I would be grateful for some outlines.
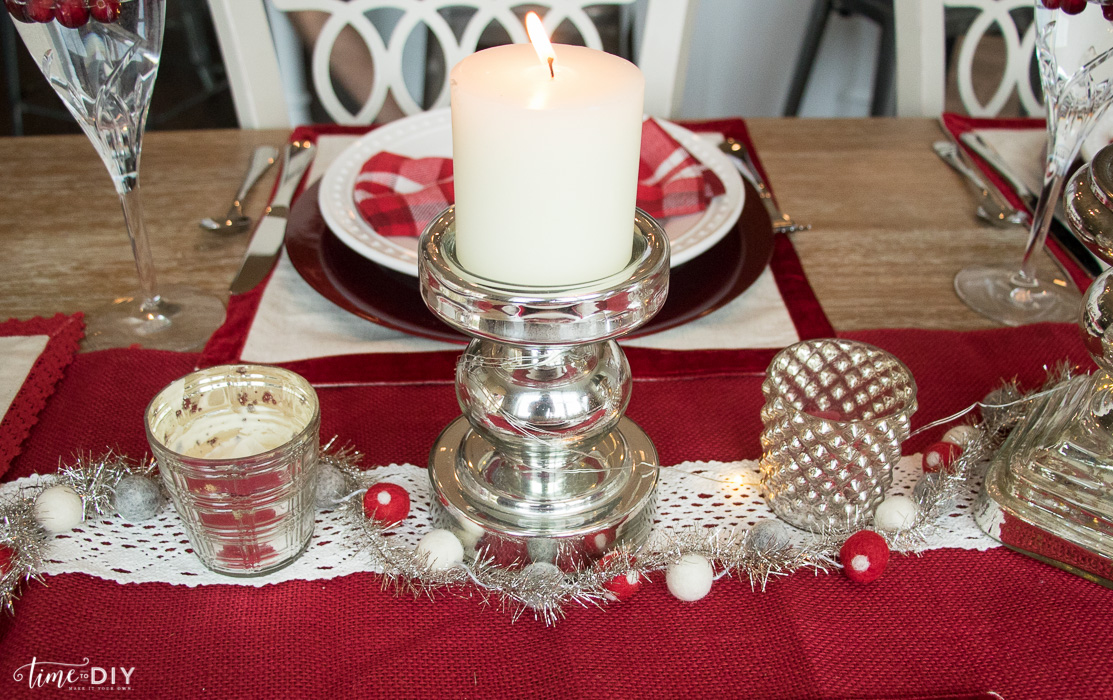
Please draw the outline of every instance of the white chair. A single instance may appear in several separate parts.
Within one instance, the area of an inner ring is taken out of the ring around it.
[[[389,91],[405,115],[422,111],[422,104],[412,95],[405,78],[404,52],[411,58],[414,52],[406,46],[416,28],[427,27],[429,40],[439,42],[447,70],[476,49],[481,34],[492,23],[500,24],[514,43],[528,41],[521,19],[512,9],[524,4],[517,0],[209,0],[241,128],[287,128],[309,120],[297,93],[311,89],[331,119],[339,124],[370,124],[381,110]],[[547,9],[542,19],[549,33],[566,21],[573,25],[589,48],[602,48],[599,33],[584,8],[601,5],[627,5],[623,20],[639,34],[636,62],[646,76],[646,112],[667,118],[677,111],[681,98],[693,15],[697,0],[546,0],[535,4]],[[352,27],[366,44],[376,72],[368,99],[354,112],[341,103],[330,76],[330,58],[334,42],[346,26]],[[282,14],[294,11],[319,11],[329,15],[313,48],[307,81],[299,60],[298,41]],[[386,41],[365,13],[390,7],[401,13]],[[458,37],[442,9],[475,8]],[[447,106],[449,95],[447,79],[429,107]]]
[[[1030,23],[1022,37],[1009,13],[1020,8],[1033,8],[1033,0],[894,0],[896,43],[896,92],[897,116],[938,116],[944,110],[945,74],[945,10],[962,8],[976,14],[961,43],[956,64],[958,93],[964,108],[971,117],[995,117],[1015,91],[1025,112],[1035,115],[1042,114],[1041,99],[1033,90],[1030,73],[1034,50],[1034,22]],[[992,96],[984,104],[978,99],[973,86],[973,61],[978,45],[995,24],[999,29],[1006,54],[1006,63],[1001,79]]]

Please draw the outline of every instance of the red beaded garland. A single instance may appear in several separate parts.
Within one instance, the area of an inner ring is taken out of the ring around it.
[[[869,530],[861,530],[847,539],[840,550],[840,560],[843,565],[845,575],[853,581],[860,583],[870,583],[881,576],[887,564],[889,556],[889,549],[884,539],[878,534]]]
[[[112,23],[120,16],[120,0],[92,0],[89,4],[90,11],[93,17],[98,21],[102,23]]]
[[[410,512],[410,497],[406,489],[399,485],[387,482],[379,482],[369,487],[363,498],[363,507],[366,517],[373,519],[385,525],[394,525],[405,519]]]
[[[52,21],[55,15],[55,0],[29,0],[26,10],[27,16],[35,22],[42,23],[46,23]]]
[[[33,21],[27,13],[27,6],[25,0],[5,0],[5,6],[10,15],[16,20],[25,23],[30,23]]]
[[[89,21],[90,15],[90,11],[85,0],[57,0],[55,11],[56,18],[58,23],[68,28],[77,28],[83,26]]]

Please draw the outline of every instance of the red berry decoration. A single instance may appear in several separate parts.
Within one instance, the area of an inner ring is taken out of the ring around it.
[[[15,550],[7,545],[0,544],[0,578],[7,576],[12,569],[16,554]]]
[[[1061,0],[1060,5],[1060,9],[1068,15],[1077,15],[1084,11],[1088,0]]]
[[[410,497],[406,489],[399,485],[386,482],[379,482],[371,486],[364,495],[363,507],[366,517],[373,519],[385,525],[394,525],[405,519],[410,511]]]
[[[1109,21],[1113,21],[1113,4],[1103,4],[1102,7],[1103,16]]]
[[[89,4],[89,8],[93,18],[102,23],[111,23],[116,21],[120,14],[120,0],[90,0]]]
[[[640,589],[642,582],[642,578],[638,572],[632,570],[615,577],[606,583],[605,587],[614,599],[621,601],[626,600],[633,596]]]
[[[1042,4],[1049,10],[1054,10],[1059,9],[1061,4],[1061,0],[1042,0]]]
[[[889,549],[884,539],[878,534],[869,530],[861,530],[847,539],[840,550],[840,560],[843,565],[845,574],[853,581],[860,583],[869,583],[880,577],[885,569],[889,556]]]
[[[922,468],[925,473],[948,471],[952,464],[962,453],[962,448],[950,442],[936,442],[924,450],[922,457]]]
[[[55,15],[55,0],[29,0],[26,9],[27,16],[34,22],[45,23],[52,21]]]
[[[16,20],[25,23],[30,23],[33,21],[27,13],[26,0],[5,0],[5,6],[10,15]]]
[[[55,11],[57,21],[62,25],[68,28],[77,28],[83,26],[89,21],[90,15],[90,11],[84,0],[57,0]]]

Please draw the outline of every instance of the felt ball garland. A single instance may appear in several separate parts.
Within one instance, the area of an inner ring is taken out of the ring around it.
[[[849,537],[840,549],[839,557],[847,577],[858,583],[871,583],[880,577],[884,571],[889,558],[889,548],[884,538],[877,533],[869,530],[862,530]]]

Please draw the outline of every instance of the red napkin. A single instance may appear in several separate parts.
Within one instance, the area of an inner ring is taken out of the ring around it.
[[[419,236],[428,223],[454,201],[451,159],[435,157],[415,159],[388,152],[379,152],[365,163],[356,179],[354,198],[363,218],[382,236]],[[696,159],[662,128],[656,120],[649,119],[643,122],[637,205],[657,219],[702,212],[713,198],[725,192],[724,185],[712,171]]]

